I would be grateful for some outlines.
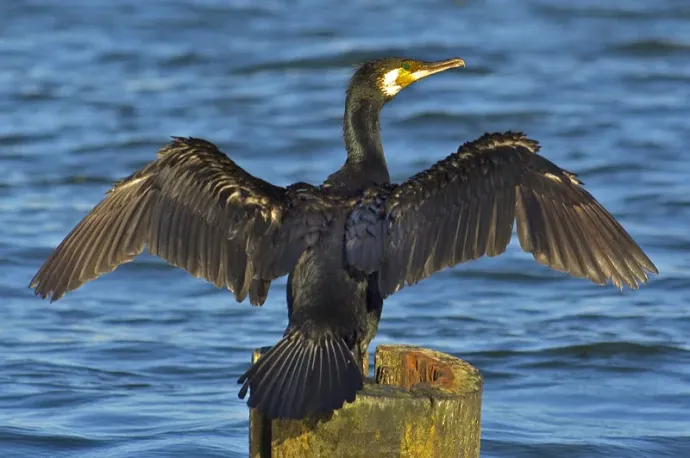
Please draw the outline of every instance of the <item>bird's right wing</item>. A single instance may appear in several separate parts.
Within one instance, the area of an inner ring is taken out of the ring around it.
[[[328,223],[329,213],[324,210],[314,187],[297,185],[287,188],[277,187],[247,173],[209,142],[191,138],[175,138],[170,144],[160,150],[157,159],[127,178],[117,183],[107,195],[69,234],[39,270],[30,285],[39,296],[57,300],[64,294],[134,258],[147,246],[150,252],[198,277],[203,277],[219,287],[226,286],[240,302],[249,294],[252,305],[262,305],[267,295],[270,281],[289,272],[307,245],[314,242]]]
[[[659,273],[655,266],[621,226],[583,187],[574,174],[561,169],[537,153],[539,145],[520,133],[487,134],[475,141],[462,145],[457,152],[391,190],[382,188],[368,191],[351,213],[346,226],[346,256],[350,265],[364,272],[379,272],[380,290],[384,298],[404,286],[413,284],[443,268],[486,255],[495,256],[505,251],[510,239],[515,218],[521,246],[539,262],[555,269],[602,284],[610,280],[619,288],[624,284],[634,288],[647,281],[647,272]]]

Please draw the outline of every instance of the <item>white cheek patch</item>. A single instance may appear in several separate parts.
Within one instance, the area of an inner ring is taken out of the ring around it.
[[[403,88],[397,84],[397,80],[400,72],[399,68],[388,72],[384,75],[381,81],[381,90],[389,96],[394,96]]]

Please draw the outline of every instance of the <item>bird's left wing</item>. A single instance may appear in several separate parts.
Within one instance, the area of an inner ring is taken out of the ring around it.
[[[486,255],[495,256],[504,252],[511,238],[515,217],[522,249],[531,253],[537,261],[555,269],[602,284],[610,281],[620,288],[624,284],[634,288],[647,281],[647,272],[657,273],[656,267],[614,218],[586,191],[574,174],[561,169],[538,154],[538,144],[519,133],[486,134],[477,140],[462,145],[457,152],[396,187],[369,190],[350,214],[346,228],[346,255],[350,266],[365,272],[379,271],[380,292],[385,297],[405,286],[413,284],[443,268]]]
[[[329,213],[319,197],[318,189],[308,185],[297,184],[286,188],[275,186],[246,172],[209,142],[191,138],[177,138],[159,151],[158,158],[127,178],[118,182],[102,201],[75,227],[39,270],[30,285],[40,297],[51,296],[54,301],[64,294],[134,258],[147,246],[150,252],[198,277],[203,277],[219,287],[224,286],[233,291],[237,300],[242,301],[248,294],[253,305],[261,305],[266,297],[270,281],[289,272],[305,248],[316,241],[329,222]]]

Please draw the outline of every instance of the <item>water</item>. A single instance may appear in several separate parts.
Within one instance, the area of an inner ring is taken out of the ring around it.
[[[249,171],[277,184],[321,180],[344,161],[340,135],[345,83],[355,63],[374,56],[401,54],[432,59],[463,56],[469,68],[429,79],[404,91],[383,113],[382,128],[391,174],[399,181],[455,150],[458,144],[491,130],[522,129],[542,142],[544,155],[579,174],[591,190],[647,251],[663,274],[640,291],[618,293],[538,267],[514,242],[503,257],[482,260],[447,271],[388,298],[376,343],[420,344],[463,357],[482,370],[485,379],[482,452],[484,457],[678,457],[690,454],[690,260],[690,190],[687,146],[690,142],[690,4],[685,0],[609,2],[524,1],[446,2],[356,1],[340,8],[314,1],[67,1],[29,0],[0,3],[0,296],[0,456],[7,457],[247,456],[247,413],[234,380],[246,369],[251,348],[275,343],[285,326],[284,279],[276,282],[263,309],[235,303],[232,296],[146,255],[52,304],[36,299],[26,287],[35,271],[76,222],[100,199],[113,181],[149,161],[170,135],[195,135],[214,141]]]

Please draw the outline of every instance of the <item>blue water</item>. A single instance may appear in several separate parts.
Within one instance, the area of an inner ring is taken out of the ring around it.
[[[475,364],[484,374],[483,457],[690,457],[690,152],[690,4],[687,0],[569,1],[562,0],[412,1],[354,1],[343,7],[316,1],[185,1],[25,0],[0,3],[0,457],[52,457],[247,456],[247,412],[234,381],[246,369],[252,348],[275,343],[285,327],[284,279],[276,282],[263,309],[236,303],[230,294],[146,255],[52,304],[36,299],[26,287],[36,270],[66,234],[116,180],[152,159],[170,135],[194,135],[213,141],[250,172],[283,186],[296,180],[318,182],[344,161],[340,130],[345,84],[356,62],[392,53],[431,59],[462,56],[469,67],[432,78],[403,91],[382,113],[383,140],[393,178],[399,181],[454,151],[460,143],[492,130],[522,130],[542,142],[544,156],[579,174],[590,190],[627,228],[663,273],[642,290],[621,292],[564,276],[536,264],[514,241],[505,255],[456,267],[388,298],[375,344],[408,342],[452,353]]]

